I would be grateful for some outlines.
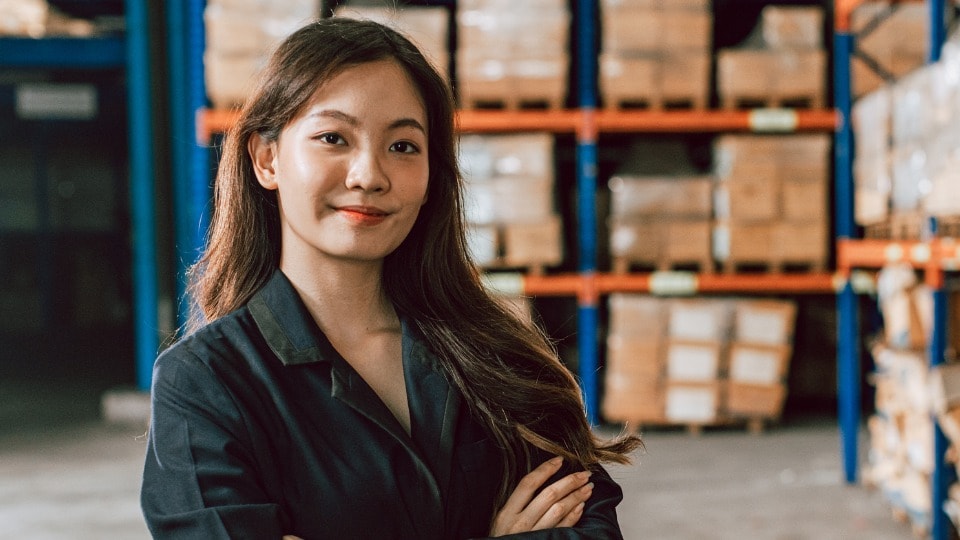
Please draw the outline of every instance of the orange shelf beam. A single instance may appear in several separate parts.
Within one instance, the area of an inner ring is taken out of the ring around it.
[[[680,272],[666,272],[662,273],[630,274],[601,274],[596,277],[598,291],[603,294],[618,292],[631,292],[644,293],[661,291],[692,294],[699,293],[768,293],[801,294],[836,293],[838,278],[835,274],[825,272],[819,273],[733,274],[691,274]]]
[[[464,133],[477,133],[547,131],[555,133],[574,133],[582,123],[582,113],[578,110],[522,110],[518,111],[496,110],[461,110],[457,112],[455,121],[458,131]]]
[[[585,279],[579,274],[559,274],[555,275],[527,275],[523,276],[523,294],[533,296],[578,296],[584,288],[584,283]]]
[[[822,131],[835,131],[840,125],[840,116],[836,110],[753,109],[755,110],[710,110],[628,111],[600,110],[596,114],[596,122],[600,132],[641,132],[656,133],[748,131],[765,132]]]
[[[529,110],[513,111],[491,110],[458,110],[455,122],[458,130],[463,133],[499,133],[541,131],[557,133],[580,133],[587,137],[592,136],[594,130],[604,133],[640,132],[659,133],[746,131],[765,132],[830,131],[839,128],[840,116],[833,110],[760,109],[739,111],[708,110],[638,111],[619,111],[609,110],[587,111],[572,109],[568,110]],[[212,134],[226,132],[233,126],[239,114],[238,110],[201,109],[197,114],[197,139],[200,144],[209,144]]]
[[[865,239],[861,240],[839,239],[837,243],[837,263],[838,269],[841,273],[848,274],[852,268],[880,268],[890,263],[906,262],[917,268],[925,268],[935,261],[934,250],[939,243],[930,243],[914,241],[896,241]]]

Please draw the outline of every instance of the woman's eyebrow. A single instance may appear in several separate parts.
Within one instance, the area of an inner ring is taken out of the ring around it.
[[[313,117],[330,118],[342,121],[354,127],[359,126],[361,122],[358,118],[342,111],[334,109],[323,109],[309,114],[308,117]],[[395,120],[389,124],[388,129],[394,129],[407,127],[417,129],[425,134],[426,130],[422,123],[416,119],[411,117],[406,117]]]

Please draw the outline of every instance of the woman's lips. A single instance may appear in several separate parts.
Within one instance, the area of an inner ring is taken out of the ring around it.
[[[389,213],[381,209],[375,207],[353,206],[348,206],[344,207],[339,207],[336,209],[338,213],[347,219],[355,223],[363,225],[375,225],[381,223],[388,217]]]

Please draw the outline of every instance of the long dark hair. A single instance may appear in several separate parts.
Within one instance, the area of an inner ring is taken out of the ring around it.
[[[587,468],[600,462],[628,462],[628,454],[641,445],[633,435],[608,443],[595,438],[587,421],[578,383],[560,361],[550,342],[536,326],[517,318],[484,289],[477,268],[467,257],[461,181],[456,158],[453,105],[449,87],[411,42],[391,29],[372,22],[337,18],[315,21],[292,34],[276,50],[224,143],[215,189],[214,211],[205,254],[190,272],[190,291],[198,309],[193,327],[222,316],[244,305],[278,268],[280,251],[279,215],[275,191],[263,189],[256,180],[247,144],[252,135],[275,141],[285,125],[299,113],[320,83],[353,65],[392,58],[406,70],[426,103],[429,165],[428,196],[408,237],[383,262],[383,288],[401,315],[412,321],[430,344],[451,383],[458,388],[470,408],[504,452],[505,464],[497,509],[531,466],[532,446]]]

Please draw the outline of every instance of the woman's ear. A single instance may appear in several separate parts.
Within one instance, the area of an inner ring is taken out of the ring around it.
[[[254,133],[250,137],[247,144],[254,171],[261,186],[269,190],[276,190],[278,186],[276,178],[276,168],[277,146],[276,141],[269,141],[262,135],[258,133]]]

